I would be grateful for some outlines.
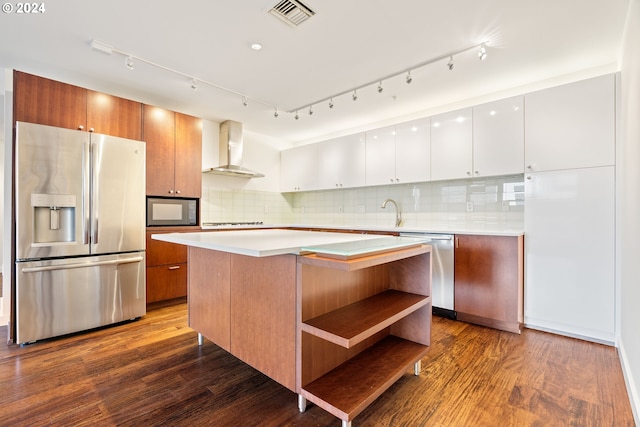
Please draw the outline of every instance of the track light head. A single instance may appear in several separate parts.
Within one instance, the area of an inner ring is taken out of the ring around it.
[[[245,105],[245,108],[248,104],[248,100],[246,96],[243,96],[242,99],[242,103],[244,107]]]
[[[382,93],[383,91],[384,90],[382,85],[382,81],[380,81],[377,89],[378,93]]]
[[[191,81],[191,87],[193,90],[197,90],[197,82],[195,78],[194,77]]]
[[[276,107],[274,111],[274,116],[276,119],[279,115],[279,113],[277,107]]]
[[[357,94],[356,90],[354,90],[352,96],[352,100],[355,101],[356,101],[358,97]]]
[[[309,115],[313,115],[313,113],[312,106],[309,106],[309,110],[308,113]]]
[[[409,70],[407,73],[406,79],[406,83],[409,84],[412,82],[412,78],[411,73]]]
[[[481,44],[479,49],[478,52],[478,56],[481,61],[483,61],[486,59],[487,55],[486,48],[485,44]]]
[[[453,70],[454,66],[453,57],[452,55],[449,59],[449,63],[448,61],[447,66],[449,70]]]
[[[297,110],[294,117],[296,121],[297,120],[299,119],[299,115]]]
[[[332,98],[329,100],[329,104],[328,104],[330,109],[332,109],[334,106]]]
[[[126,67],[132,70],[134,69],[134,66],[133,59],[131,56],[127,56],[125,59],[125,63]]]

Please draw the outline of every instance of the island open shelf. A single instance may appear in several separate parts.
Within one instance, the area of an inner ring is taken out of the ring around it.
[[[307,400],[316,404],[341,419],[344,426],[349,426],[352,420],[414,365],[414,374],[419,375],[419,361],[429,350],[431,330],[431,247],[423,244],[346,259],[327,257],[319,253],[298,256],[297,265],[298,336],[297,345],[297,389],[301,398],[300,407],[303,411]]]
[[[351,421],[405,373],[428,352],[429,347],[393,336],[388,336],[366,350],[304,387],[301,392],[302,396],[344,421]]]
[[[303,331],[339,345],[346,348],[350,348],[370,337],[429,303],[431,301],[430,297],[393,290],[387,290],[373,296],[301,323]]]

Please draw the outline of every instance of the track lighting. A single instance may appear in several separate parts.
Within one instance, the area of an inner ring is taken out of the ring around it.
[[[406,83],[409,84],[412,82],[412,78],[411,73],[412,72],[408,71],[406,77]]]
[[[191,87],[193,90],[197,90],[197,83],[195,78],[191,80]]]
[[[334,106],[332,97],[329,101],[329,105],[328,103],[330,109],[332,109]]]
[[[274,111],[274,116],[276,119],[279,115],[277,107],[276,107]]]
[[[478,52],[478,56],[481,61],[483,61],[485,60],[487,56],[485,44],[481,44],[479,49]]]
[[[447,66],[449,70],[453,70],[454,66],[453,57],[452,55],[449,59],[449,61],[447,65]]]
[[[299,115],[297,110],[294,117],[297,121],[299,119]]]
[[[382,93],[384,89],[383,90],[382,81],[380,81],[378,85],[377,91],[379,92],[377,93]]]
[[[126,67],[132,70],[134,69],[134,66],[133,59],[130,55],[125,58],[125,63]]]
[[[356,101],[358,97],[357,94],[356,90],[354,90],[352,96],[352,100],[355,101]]]

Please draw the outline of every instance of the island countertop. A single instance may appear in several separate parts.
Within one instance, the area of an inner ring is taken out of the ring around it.
[[[152,239],[195,247],[257,257],[261,257],[288,254],[299,254],[301,248],[303,247],[377,239],[382,236],[376,235],[330,232],[307,231],[284,229],[252,229],[248,230],[227,231],[219,233],[203,232],[153,234]]]

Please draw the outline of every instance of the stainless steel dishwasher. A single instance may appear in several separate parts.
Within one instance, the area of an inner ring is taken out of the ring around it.
[[[432,310],[434,314],[454,319],[457,317],[454,307],[454,235],[450,234],[410,232],[402,232],[399,236],[414,237],[418,237],[426,240],[428,244],[432,246]]]

